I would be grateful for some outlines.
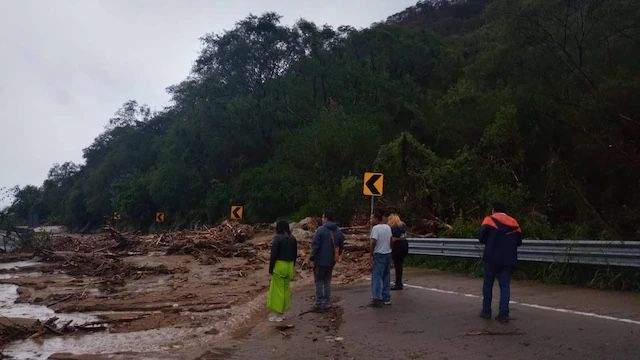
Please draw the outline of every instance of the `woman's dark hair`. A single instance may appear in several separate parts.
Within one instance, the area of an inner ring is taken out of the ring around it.
[[[288,235],[291,233],[290,229],[289,224],[288,222],[284,220],[281,220],[277,222],[276,227],[276,233],[279,234],[283,234]]]

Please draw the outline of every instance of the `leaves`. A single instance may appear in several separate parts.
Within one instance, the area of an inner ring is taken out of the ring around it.
[[[177,226],[217,220],[226,216],[231,203],[244,203],[249,221],[269,221],[282,216],[303,217],[331,209],[346,222],[369,205],[361,195],[360,179],[365,169],[385,172],[384,205],[401,209],[409,219],[431,217],[453,224],[452,234],[468,233],[493,199],[507,203],[536,236],[589,236],[639,238],[640,194],[628,190],[640,187],[640,117],[639,8],[637,0],[529,1],[482,1],[418,3],[413,11],[392,16],[390,21],[359,30],[346,26],[335,29],[300,20],[293,26],[282,25],[278,14],[250,15],[224,33],[204,35],[202,49],[187,80],[169,88],[175,104],[156,114],[133,100],[125,103],[109,121],[105,129],[84,152],[85,165],[54,165],[42,187],[22,188],[8,212],[25,221],[62,221],[77,227],[96,226],[117,209],[131,226],[147,226],[154,211],[168,211]]]

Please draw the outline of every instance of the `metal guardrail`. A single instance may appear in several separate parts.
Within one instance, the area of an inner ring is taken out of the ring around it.
[[[518,259],[529,261],[586,264],[640,267],[640,241],[605,241],[583,240],[523,240],[523,245],[518,248]],[[437,238],[408,238],[409,254],[477,258],[481,258],[484,245],[480,244],[476,239]]]

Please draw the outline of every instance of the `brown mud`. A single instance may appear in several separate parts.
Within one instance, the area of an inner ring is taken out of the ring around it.
[[[224,223],[213,228],[148,235],[118,234],[126,239],[126,247],[111,234],[76,235],[72,234],[54,235],[46,246],[33,253],[0,254],[0,298],[4,299],[0,324],[0,346],[6,358],[185,358],[199,359],[218,358],[228,353],[229,348],[267,315],[263,299],[269,284],[268,265],[272,230],[266,227],[256,229],[247,225]],[[347,248],[337,269],[336,282],[347,283],[361,278],[370,268],[365,236],[349,233]],[[296,229],[294,233],[299,241],[298,273],[293,286],[298,287],[311,283],[309,255],[311,231]]]

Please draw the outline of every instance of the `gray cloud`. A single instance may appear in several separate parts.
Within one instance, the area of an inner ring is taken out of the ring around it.
[[[232,28],[234,23],[250,13],[259,14],[268,11],[275,11],[283,15],[283,23],[292,24],[300,18],[335,26],[346,24],[358,27],[365,27],[413,4],[416,0],[294,1],[230,1],[214,0],[168,1],[164,0],[110,1],[69,0],[65,1],[1,0],[0,6],[0,187],[42,183],[52,163],[68,161],[82,162],[82,151],[102,130],[107,120],[122,103],[129,99],[148,104],[154,109],[160,109],[168,104],[169,98],[165,91],[166,87],[179,82],[187,76],[200,47],[199,38],[206,33]],[[7,203],[0,199],[0,208]]]

